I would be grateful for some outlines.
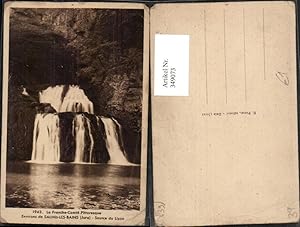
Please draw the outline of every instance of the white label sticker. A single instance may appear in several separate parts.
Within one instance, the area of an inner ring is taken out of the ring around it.
[[[189,35],[178,35],[156,34],[155,37],[155,47],[154,70],[154,96],[189,96]]]

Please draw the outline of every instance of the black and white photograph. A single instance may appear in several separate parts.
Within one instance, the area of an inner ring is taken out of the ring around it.
[[[7,90],[7,126],[5,196],[5,208],[28,208],[110,210],[139,211],[141,202],[142,124],[143,111],[144,9],[92,8],[33,8],[11,7],[9,13],[9,44],[8,71]]]

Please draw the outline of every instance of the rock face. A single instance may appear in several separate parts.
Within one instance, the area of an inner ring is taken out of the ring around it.
[[[10,159],[31,160],[32,143],[35,116],[36,112],[34,107],[35,103],[31,103],[31,101],[21,96],[21,89],[13,89],[9,91],[8,115],[7,142],[7,158]]]
[[[61,150],[60,157],[60,161],[65,162],[72,162],[75,160],[75,156],[76,144],[74,134],[72,129],[73,125],[72,124],[76,114],[69,112],[64,113],[60,113],[58,114],[60,121],[60,146]],[[103,123],[97,121],[96,117],[92,114],[82,113],[85,117],[89,119],[91,123],[91,134],[94,140],[94,144],[92,154],[92,163],[107,163],[109,159],[109,155],[105,143],[105,136],[104,127]],[[88,139],[86,139],[85,148],[85,154],[86,158],[89,154],[88,153],[90,144]]]
[[[36,104],[36,108],[35,106],[37,112],[40,113],[56,113],[56,110],[52,107],[50,103],[40,103]]]
[[[8,157],[12,159],[30,160],[34,117],[37,112],[55,113],[55,109],[47,104],[38,104],[38,92],[50,86],[60,84],[78,84],[85,92],[89,99],[93,102],[95,114],[104,116],[113,117],[120,122],[124,136],[123,143],[131,162],[140,163],[141,128],[143,69],[143,10],[117,10],[111,9],[107,10],[91,9],[13,9],[11,13],[10,30],[9,88],[8,151]],[[24,87],[30,96],[21,95]],[[108,157],[99,155],[98,160],[104,160]],[[68,124],[67,119],[64,124]]]

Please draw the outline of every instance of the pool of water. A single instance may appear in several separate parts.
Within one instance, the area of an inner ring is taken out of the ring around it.
[[[72,164],[68,163],[52,164],[40,164],[24,162],[9,162],[7,165],[6,200],[6,207],[30,208],[75,209],[96,209],[119,210],[138,210],[140,205],[140,166],[122,166],[103,164]]]

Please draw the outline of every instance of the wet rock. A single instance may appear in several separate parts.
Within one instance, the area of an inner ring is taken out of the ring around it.
[[[94,140],[94,144],[92,154],[92,162],[97,163],[106,163],[109,159],[109,155],[105,143],[104,126],[101,121],[97,121],[97,117],[95,115],[86,113],[79,113],[68,112],[64,113],[60,113],[58,114],[60,121],[60,128],[61,138],[60,142],[61,152],[61,157],[60,161],[65,162],[73,162],[75,158],[76,143],[73,130],[73,120],[77,114],[81,114],[88,118],[90,122],[91,126],[91,134]],[[85,151],[84,158],[86,162],[88,162],[90,153],[89,154],[90,143],[90,139],[86,132],[85,145]],[[89,126],[85,126],[86,130]]]
[[[36,112],[39,113],[56,113],[56,110],[52,107],[50,103],[38,103],[37,105],[36,103],[35,109],[36,107]]]
[[[96,115],[109,116],[113,117],[119,121],[124,129],[124,143],[125,148],[131,161],[138,163],[140,159],[140,141],[142,104],[143,64],[143,11],[79,9],[75,10],[65,9],[12,9],[11,15],[10,38],[11,47],[9,63],[10,67],[9,102],[9,124],[8,132],[9,136],[8,151],[10,159],[30,160],[32,145],[32,134],[35,112],[55,113],[54,108],[46,104],[37,105],[38,101],[38,92],[52,85],[63,84],[78,84],[85,92],[94,105]],[[13,98],[18,94],[22,94],[20,88],[25,88],[33,99],[24,102],[25,98]],[[106,154],[96,151],[95,159],[99,162],[105,162],[108,158]],[[103,140],[97,140],[99,150],[103,149]],[[73,146],[72,141],[67,149],[66,153],[70,152]],[[102,131],[95,135],[101,138]],[[65,119],[65,127],[69,124]],[[67,156],[65,160],[71,160]]]

